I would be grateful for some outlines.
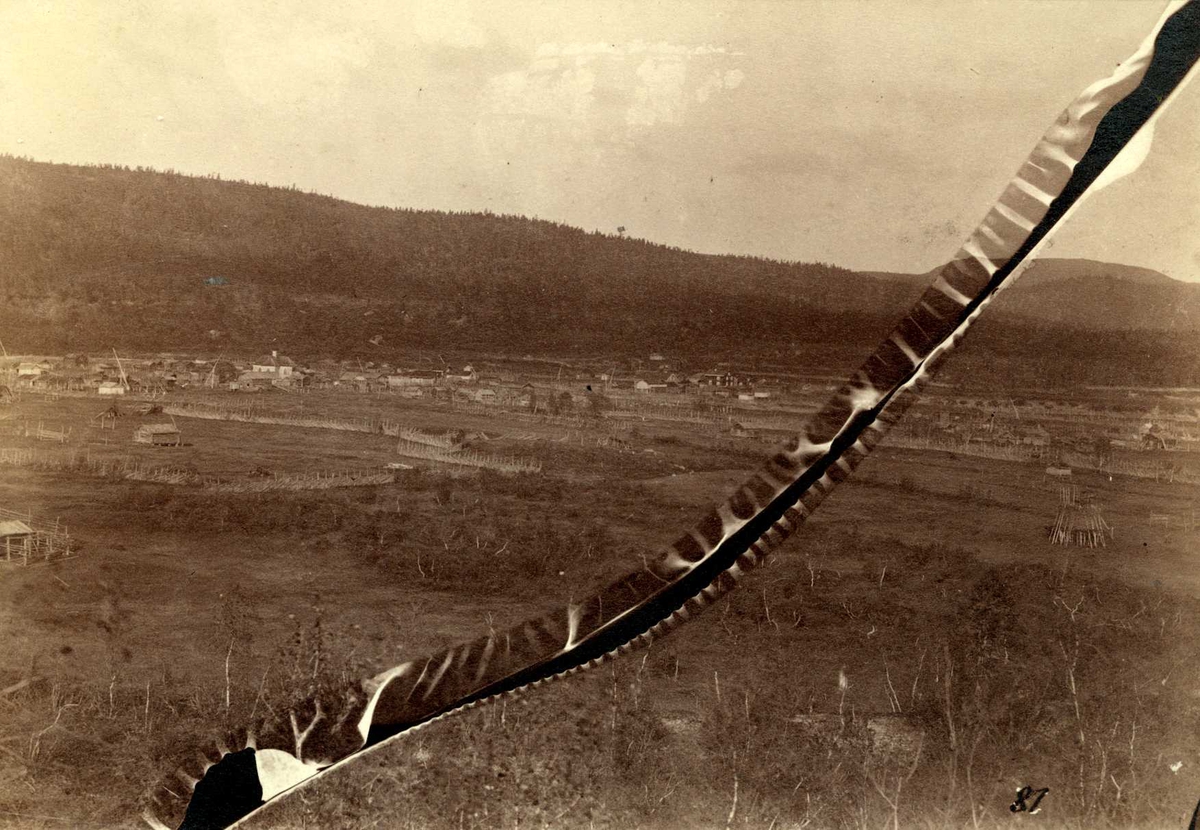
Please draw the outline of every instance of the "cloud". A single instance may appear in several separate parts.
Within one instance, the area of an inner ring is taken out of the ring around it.
[[[567,136],[595,144],[624,143],[659,125],[677,125],[684,122],[695,107],[708,104],[716,94],[739,87],[747,77],[739,67],[729,65],[740,57],[740,53],[712,45],[689,46],[665,42],[634,41],[627,43],[541,43],[524,67],[491,77],[484,94],[484,115],[481,126],[492,145],[508,136],[507,144],[520,143],[534,136]]]
[[[740,86],[745,77],[745,73],[739,69],[732,69],[724,72],[714,71],[695,89],[696,102],[705,103],[713,93],[722,90],[733,90]]]
[[[648,57],[639,64],[636,74],[640,82],[634,91],[631,103],[626,113],[626,122],[631,127],[651,127],[658,123],[680,123],[689,102],[683,91],[687,77],[687,67],[680,57],[673,56],[661,57]],[[708,99],[707,93],[703,98],[696,98],[702,102]]]

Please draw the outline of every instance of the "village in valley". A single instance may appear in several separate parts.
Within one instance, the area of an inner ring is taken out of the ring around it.
[[[297,360],[274,349],[253,358],[120,355],[11,356],[0,367],[0,465],[64,470],[230,492],[379,485],[393,482],[397,471],[419,468],[453,473],[488,468],[507,473],[541,474],[546,459],[552,475],[568,472],[555,459],[564,444],[644,457],[666,475],[693,472],[685,458],[671,459],[669,439],[654,434],[659,430],[677,431],[751,455],[785,438],[835,388],[827,379],[758,372],[725,364],[702,371],[659,353],[600,364],[527,358],[461,359],[454,363],[424,355],[413,366],[371,361]],[[1182,390],[1083,389],[1066,393],[993,396],[934,392],[886,443],[897,450],[1008,461],[1035,467],[1045,480],[1064,484],[1063,505],[1078,502],[1075,470],[1114,482],[1116,476],[1170,483],[1200,484],[1200,414],[1194,393]],[[295,429],[366,433],[374,443],[353,453],[279,458]],[[64,532],[50,533],[59,546],[37,542],[41,535],[22,522],[6,529],[5,562],[19,534],[27,534],[44,559],[73,553]],[[245,444],[236,432],[250,424],[275,426],[268,439]],[[1047,536],[1061,544],[1069,543],[1059,520]],[[1090,545],[1106,545],[1105,534],[1091,534]],[[1195,527],[1193,509],[1178,521]],[[1170,522],[1163,513],[1152,513],[1155,523]]]
[[[18,400],[96,399],[112,403],[97,419],[120,416],[122,401],[158,401],[149,409],[205,404],[270,411],[278,397],[283,408],[302,408],[334,395],[353,402],[356,395],[371,395],[402,410],[408,405],[488,413],[502,421],[505,415],[544,417],[590,416],[595,423],[648,421],[696,423],[737,438],[781,439],[835,387],[827,377],[791,375],[723,364],[702,370],[658,353],[589,365],[588,361],[507,357],[464,359],[451,366],[440,356],[420,356],[416,366],[377,361],[323,359],[298,361],[275,350],[253,357],[121,356],[114,350],[111,354],[13,357],[0,362],[0,401],[9,422],[27,425],[28,418],[14,418]],[[936,395],[908,419],[897,442],[914,449],[940,449],[964,453],[1008,450],[1014,458],[1165,477],[1188,471],[1173,461],[1200,449],[1200,412],[1190,391],[1094,387],[1062,393],[1018,392],[1001,395]]]

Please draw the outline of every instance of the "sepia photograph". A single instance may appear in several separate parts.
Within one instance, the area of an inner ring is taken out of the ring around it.
[[[1200,830],[1200,28],[1197,0],[0,0],[0,830],[427,830]]]

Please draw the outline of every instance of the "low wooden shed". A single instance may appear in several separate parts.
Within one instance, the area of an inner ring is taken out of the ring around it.
[[[137,443],[149,444],[155,446],[181,446],[181,434],[179,430],[174,424],[166,423],[140,425],[134,432],[133,440]]]
[[[0,521],[0,551],[5,561],[11,561],[15,556],[26,562],[31,549],[34,531],[27,524],[18,520],[7,519]]]

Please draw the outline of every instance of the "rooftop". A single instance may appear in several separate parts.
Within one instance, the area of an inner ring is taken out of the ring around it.
[[[18,520],[0,520],[0,537],[24,535],[29,535],[33,533],[33,529],[23,522]]]

